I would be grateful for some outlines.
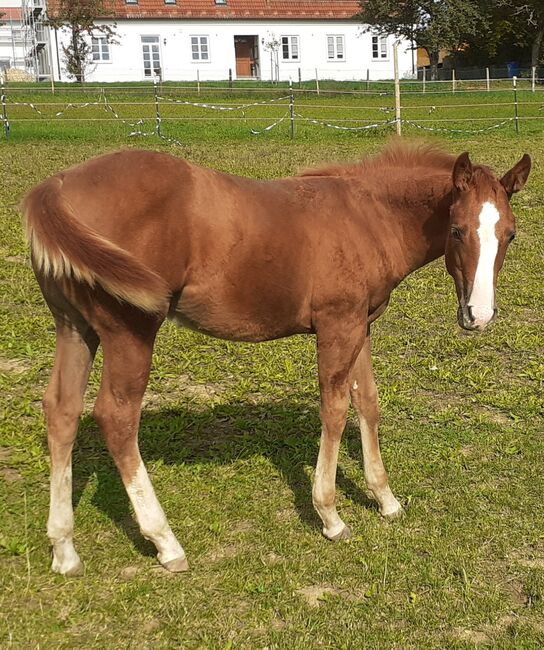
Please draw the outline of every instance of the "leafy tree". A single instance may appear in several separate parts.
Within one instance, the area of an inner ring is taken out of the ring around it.
[[[98,34],[106,38],[108,43],[116,43],[116,24],[110,25],[96,25],[96,20],[101,17],[105,17],[113,14],[113,8],[107,4],[109,0],[60,0],[53,14],[49,16],[48,22],[50,26],[56,29],[67,27],[70,31],[70,44],[62,46],[67,74],[79,82],[85,82],[85,71],[91,63],[91,54],[92,48],[90,42],[91,37]]]
[[[498,11],[505,22],[509,23],[511,33],[516,36],[517,44],[520,45],[527,44],[531,50],[531,66],[537,66],[542,59],[544,52],[544,1],[540,0],[514,1],[498,0]]]
[[[361,0],[360,19],[369,26],[365,31],[376,31],[393,34],[407,39],[426,50],[431,64],[431,79],[436,78],[440,50],[445,49],[455,52],[465,43],[468,37],[477,33],[483,20],[480,2],[472,0],[400,0]]]

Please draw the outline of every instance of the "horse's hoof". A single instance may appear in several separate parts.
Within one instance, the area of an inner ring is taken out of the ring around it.
[[[162,563],[163,567],[170,572],[175,573],[183,572],[188,570],[189,568],[188,562],[185,556]]]
[[[78,559],[76,563],[70,566],[66,567],[59,565],[54,559],[52,566],[52,572],[58,573],[67,577],[80,577],[84,575],[84,565],[82,561]]]
[[[328,539],[335,542],[343,540],[347,540],[351,538],[352,536],[352,532],[350,528],[351,527],[345,526],[344,527],[340,532],[333,536],[328,538]]]
[[[404,515],[404,509],[400,505],[399,503],[399,507],[395,510],[383,512],[380,513],[385,520],[391,521],[399,519]]]

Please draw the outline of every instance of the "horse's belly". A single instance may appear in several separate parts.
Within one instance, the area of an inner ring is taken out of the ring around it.
[[[210,294],[198,295],[188,290],[184,290],[177,304],[169,313],[169,318],[179,325],[217,338],[236,341],[257,342],[280,338],[299,333],[308,333],[312,331],[309,319],[300,316],[300,311],[285,303],[281,309],[268,304],[266,297],[256,293],[253,303],[241,305]]]

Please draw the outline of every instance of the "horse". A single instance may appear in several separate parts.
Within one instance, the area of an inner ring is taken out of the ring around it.
[[[459,326],[479,332],[496,319],[495,288],[508,245],[515,235],[515,221],[509,198],[525,186],[532,164],[527,154],[499,180],[490,167],[472,164],[468,152],[456,157],[430,145],[408,146],[399,143],[387,146],[380,154],[352,163],[307,170],[297,175],[275,180],[258,180],[226,174],[162,153],[127,149],[103,155],[51,176],[28,192],[21,205],[34,273],[56,324],[55,362],[43,400],[51,462],[50,503],[47,531],[53,550],[52,570],[68,576],[83,574],[83,565],[73,545],[72,452],[90,370],[99,343],[104,351],[101,382],[93,413],[129,495],[142,535],[155,544],[159,563],[171,572],[187,571],[188,561],[155,494],[139,451],[138,432],[142,399],[147,385],[156,335],[165,318],[208,335],[234,341],[259,342],[297,334],[316,335],[322,430],[312,493],[313,504],[323,523],[323,535],[332,541],[350,537],[350,530],[337,513],[335,495],[337,459],[350,398],[359,420],[366,484],[384,517],[396,518],[403,510],[391,489],[381,457],[378,436],[378,400],[371,362],[371,325],[386,309],[392,290],[410,273],[443,255],[457,292]]]

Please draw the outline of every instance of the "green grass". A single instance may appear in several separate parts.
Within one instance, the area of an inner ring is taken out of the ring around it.
[[[166,325],[159,336],[140,434],[142,453],[173,529],[189,554],[190,573],[173,576],[159,569],[151,548],[137,530],[121,483],[90,414],[100,375],[100,357],[92,374],[74,460],[75,542],[88,571],[83,579],[66,579],[49,573],[50,554],[45,532],[48,504],[48,462],[40,403],[54,354],[53,324],[32,275],[16,209],[22,193],[48,174],[102,152],[127,145],[126,133],[100,132],[63,123],[50,135],[32,128],[0,145],[0,648],[474,648],[538,648],[544,645],[544,560],[543,357],[544,149],[542,137],[524,129],[518,138],[511,128],[482,136],[451,135],[442,144],[453,153],[469,149],[473,158],[504,172],[527,150],[536,162],[527,189],[514,199],[519,235],[510,250],[498,289],[499,321],[481,336],[462,332],[456,327],[454,287],[440,260],[410,277],[394,294],[390,308],[374,327],[374,362],[381,397],[383,453],[393,489],[406,507],[406,517],[394,523],[383,522],[365,491],[357,429],[352,414],[341,449],[338,482],[338,509],[355,534],[349,543],[332,544],[323,539],[311,503],[311,481],[317,453],[319,425],[315,354],[312,336],[252,346],[214,340]],[[325,161],[350,160],[384,145],[383,133],[364,136],[307,128],[291,143],[285,132],[252,139],[243,129],[185,130],[183,147],[169,147],[150,137],[131,144],[168,150],[222,170],[263,178],[277,177]]]

